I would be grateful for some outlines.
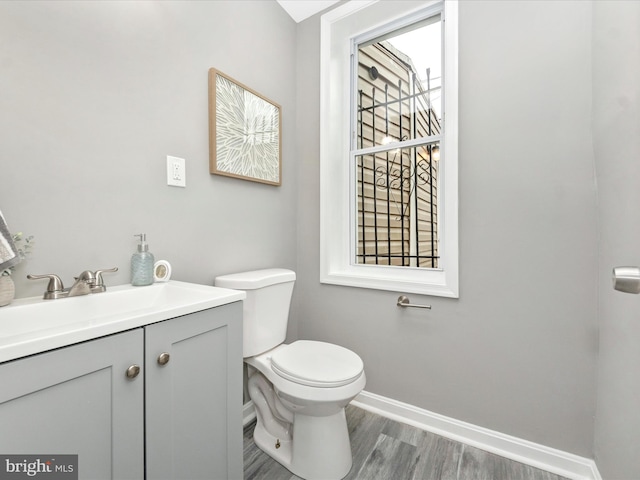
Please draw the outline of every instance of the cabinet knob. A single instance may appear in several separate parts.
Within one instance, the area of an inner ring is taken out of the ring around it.
[[[166,352],[162,352],[158,357],[157,361],[159,365],[165,365],[169,362],[170,358],[170,354]]]
[[[133,365],[132,365],[126,370],[126,374],[127,378],[132,379],[136,377],[137,377],[140,372],[140,366],[135,364]]]

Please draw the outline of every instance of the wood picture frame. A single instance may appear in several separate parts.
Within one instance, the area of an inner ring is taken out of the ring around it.
[[[210,173],[278,186],[281,185],[282,166],[281,161],[281,106],[212,67],[209,71],[209,130],[210,152]]]

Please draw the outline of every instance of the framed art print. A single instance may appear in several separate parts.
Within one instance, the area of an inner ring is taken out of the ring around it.
[[[277,186],[281,185],[281,107],[253,90],[211,67],[209,71],[210,174],[223,175]]]

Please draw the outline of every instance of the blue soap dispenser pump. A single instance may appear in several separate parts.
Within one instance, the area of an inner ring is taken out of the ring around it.
[[[146,234],[138,234],[133,236],[140,238],[140,242],[135,253],[131,256],[131,284],[135,286],[140,286],[151,285],[154,280],[153,274],[154,264],[154,255],[148,251],[149,248],[146,242]]]

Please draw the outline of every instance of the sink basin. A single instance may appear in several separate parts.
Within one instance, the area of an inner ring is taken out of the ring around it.
[[[11,305],[0,308],[0,362],[130,329],[238,301],[245,299],[245,292],[175,281],[140,287],[124,285],[109,288],[107,292],[54,300],[43,300],[40,296],[16,300]]]

